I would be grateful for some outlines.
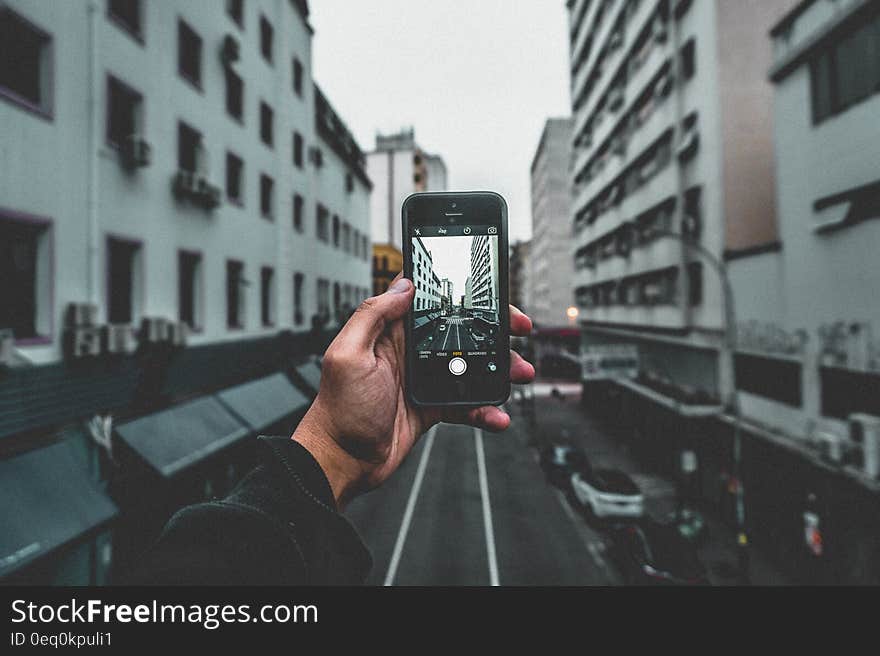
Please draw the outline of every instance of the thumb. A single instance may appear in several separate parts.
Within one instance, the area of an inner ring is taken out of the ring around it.
[[[346,324],[340,334],[345,341],[358,348],[372,348],[378,338],[382,333],[387,325],[402,318],[409,309],[413,299],[414,289],[412,282],[408,279],[399,276],[383,294],[364,300]]]

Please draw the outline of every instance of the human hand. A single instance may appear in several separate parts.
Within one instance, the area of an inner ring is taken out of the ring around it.
[[[496,406],[485,406],[473,409],[415,407],[408,402],[404,390],[405,363],[404,326],[402,320],[413,302],[414,290],[412,282],[399,276],[384,294],[365,300],[334,339],[324,355],[319,393],[292,437],[310,451],[324,471],[331,485],[337,505],[341,507],[357,494],[380,485],[397,469],[421,435],[436,423],[445,422],[471,425],[495,432],[505,430],[511,424],[509,415]],[[534,367],[512,350],[510,378],[513,383],[528,383],[534,378]],[[513,336],[524,336],[530,334],[532,323],[526,315],[510,306],[510,329]]]

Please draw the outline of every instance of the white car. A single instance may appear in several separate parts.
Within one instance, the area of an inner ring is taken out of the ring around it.
[[[644,498],[642,492],[629,476],[619,470],[593,469],[588,465],[582,467],[571,475],[571,485],[575,496],[580,503],[591,511],[597,518],[640,518],[644,512]]]

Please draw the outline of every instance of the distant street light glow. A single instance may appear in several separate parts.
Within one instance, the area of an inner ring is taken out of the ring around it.
[[[576,319],[579,315],[579,311],[577,307],[572,306],[567,309],[566,313],[568,318],[572,320]]]

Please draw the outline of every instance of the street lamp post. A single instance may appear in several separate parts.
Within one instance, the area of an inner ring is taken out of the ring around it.
[[[742,455],[741,410],[735,377],[735,357],[737,341],[737,326],[733,291],[725,262],[707,249],[686,235],[667,230],[655,230],[651,233],[653,237],[674,239],[691,251],[699,255],[715,269],[722,283],[724,307],[724,344],[722,352],[730,378],[730,387],[726,404],[730,409],[733,416],[733,474],[735,485],[735,513],[737,537],[737,560],[740,583],[749,584],[749,545],[745,522],[744,490],[742,480]]]

